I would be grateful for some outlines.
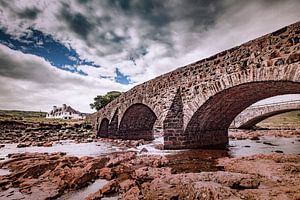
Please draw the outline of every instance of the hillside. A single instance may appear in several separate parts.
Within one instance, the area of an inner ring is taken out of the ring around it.
[[[73,120],[53,119],[46,119],[46,112],[29,111],[9,110],[0,110],[0,122],[3,121],[11,121],[20,122],[28,124],[35,123],[57,124],[66,123],[82,122],[86,120]]]

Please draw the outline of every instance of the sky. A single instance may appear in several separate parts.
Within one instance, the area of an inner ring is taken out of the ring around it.
[[[300,20],[300,0],[164,0],[64,0],[0,0],[0,109],[36,110],[49,111],[53,105],[60,105],[65,103],[83,112],[93,112],[89,106],[95,96],[104,94],[111,90],[126,91],[136,85],[177,68],[212,55],[296,22]],[[277,97],[266,102],[286,100],[300,99],[300,95],[291,95],[284,97]]]

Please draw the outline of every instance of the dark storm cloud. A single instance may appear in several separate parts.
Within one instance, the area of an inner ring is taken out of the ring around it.
[[[107,4],[113,8],[119,9],[121,11],[130,16],[137,16],[144,20],[148,21],[152,25],[156,27],[161,27],[166,25],[173,21],[189,19],[193,21],[194,25],[203,25],[207,26],[213,24],[216,18],[224,9],[222,1],[218,0],[213,1],[209,0],[189,0],[181,1],[167,0],[163,1],[159,0],[142,0],[138,1],[122,0],[108,0]]]
[[[38,14],[42,11],[36,8],[26,8],[26,9],[22,11],[17,13],[17,15],[21,18],[26,18],[32,20],[36,19],[38,15]]]
[[[94,28],[94,24],[89,21],[85,16],[80,13],[74,13],[65,7],[69,6],[65,4],[61,11],[60,15],[63,20],[68,24],[69,28],[79,36],[84,39],[88,39],[87,38],[90,33]]]
[[[168,50],[164,55],[166,56],[170,56],[174,55],[174,42],[172,37],[171,37],[174,31],[170,26],[174,23],[181,22],[185,22],[190,25],[186,27],[177,27],[187,32],[198,32],[199,34],[207,30],[214,25],[217,18],[225,9],[221,1],[217,0],[216,1],[204,0],[195,0],[177,1],[171,0],[167,1],[155,0],[142,0],[138,1],[120,0],[107,0],[104,6],[102,1],[100,6],[108,7],[108,10],[115,10],[114,14],[119,13],[113,17],[118,18],[119,16],[134,20],[136,19],[140,20],[142,26],[139,33],[141,38],[143,38],[139,45],[146,48],[154,42],[158,42],[164,44]],[[136,50],[132,49],[128,51],[128,57],[132,58],[132,54]],[[122,47],[119,45],[115,47],[115,52],[121,51]],[[117,26],[113,21],[110,21],[112,27]],[[125,42],[121,40],[112,41],[116,43]],[[105,43],[105,38],[102,38],[103,40],[101,44]],[[135,28],[140,28],[138,27],[128,27],[128,29]],[[136,59],[139,56],[133,55]]]

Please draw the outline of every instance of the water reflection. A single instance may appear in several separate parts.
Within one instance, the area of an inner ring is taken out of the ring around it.
[[[300,141],[297,137],[289,138],[275,137],[267,136],[263,136],[256,140],[230,140],[228,150],[187,150],[168,155],[166,155],[169,161],[168,167],[171,167],[173,173],[187,173],[191,172],[195,173],[205,171],[218,171],[223,170],[223,167],[217,165],[217,159],[225,157],[234,157],[255,155],[260,153],[267,154],[276,152],[277,153],[300,154]]]

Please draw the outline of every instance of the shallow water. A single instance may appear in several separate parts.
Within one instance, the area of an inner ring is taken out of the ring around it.
[[[203,149],[187,150],[171,154],[165,155],[169,161],[167,166],[172,168],[173,173],[187,173],[191,172],[195,173],[203,171],[218,171],[223,170],[223,167],[218,165],[217,159],[227,157],[231,157],[248,156],[261,153],[267,154],[276,152],[279,153],[300,154],[300,142],[299,138],[288,138],[276,137],[264,136],[259,138],[259,140],[230,140],[228,149],[224,150],[211,150]]]
[[[79,190],[70,192],[58,198],[58,200],[81,200],[86,198],[87,196],[96,192],[105,185],[108,181],[104,179],[99,179],[85,188],[83,188]],[[112,196],[114,197],[105,197],[101,199],[113,200],[117,200],[119,198],[116,196]]]
[[[36,147],[38,146],[31,147],[33,146],[22,148],[17,148],[17,144],[5,144],[5,147],[1,148],[0,151],[0,158],[4,158],[7,159],[8,154],[18,153],[33,152],[45,153],[64,152],[68,154],[69,155],[81,157],[84,156],[97,156],[114,152],[118,152],[123,151],[123,149],[119,147],[111,145],[112,144],[102,142],[82,143],[75,143],[72,141],[62,141],[61,143],[55,144],[54,143],[52,147]]]
[[[0,176],[4,176],[10,174],[10,171],[7,169],[0,169]]]
[[[266,154],[277,152],[278,153],[296,154],[300,154],[300,142],[299,138],[295,137],[287,138],[282,137],[266,136],[262,136],[257,140],[248,140],[250,139],[243,140],[231,140],[229,143],[229,153],[232,157],[243,156],[247,156],[261,153]]]
[[[127,150],[139,152],[144,148],[149,151],[141,154],[160,155],[167,155],[178,154],[182,152],[190,151],[194,154],[206,152],[211,152],[208,150],[161,150],[156,148],[156,146],[163,143],[163,139],[164,138],[160,137],[155,139],[152,143],[140,146],[136,148],[126,148],[126,149],[115,146],[109,143],[102,142],[80,143],[75,143],[72,141],[62,141],[61,143],[55,144],[51,147],[34,147],[16,148],[17,144],[5,144],[5,147],[0,149],[0,158],[4,158],[7,159],[8,154],[16,153],[33,152],[47,153],[60,152],[64,152],[70,155],[81,157],[84,156],[97,156],[111,153],[116,152],[129,151]],[[228,149],[226,150],[226,154],[231,157],[244,156],[252,155],[260,153],[266,153],[281,152],[293,154],[300,154],[300,142],[299,138],[295,137],[288,138],[268,136],[263,136],[256,140],[230,140]]]

